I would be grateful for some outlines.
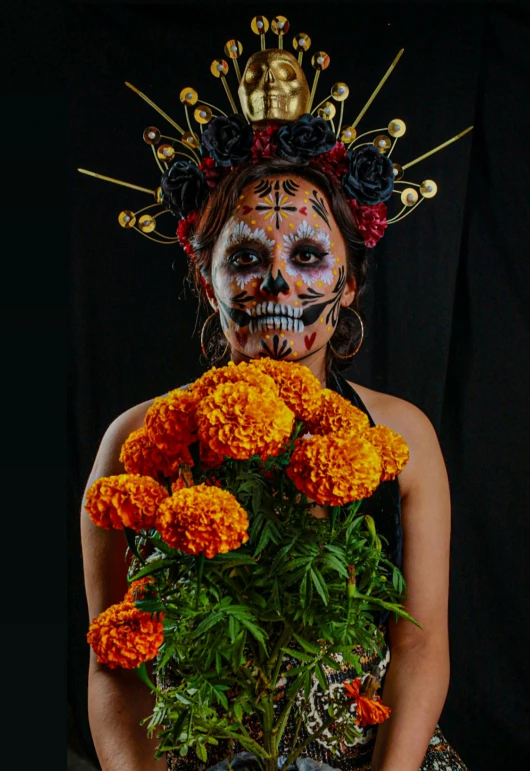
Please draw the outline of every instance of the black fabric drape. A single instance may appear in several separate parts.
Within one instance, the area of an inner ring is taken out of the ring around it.
[[[116,217],[122,208],[137,209],[151,202],[146,195],[77,174],[79,166],[152,189],[158,185],[159,173],[141,134],[149,124],[173,133],[160,116],[123,85],[127,79],[179,122],[185,121],[178,92],[191,84],[207,102],[227,104],[221,84],[208,72],[212,59],[222,55],[225,41],[236,36],[244,45],[243,59],[259,45],[248,26],[253,14],[286,14],[294,32],[304,31],[331,56],[331,67],[321,75],[317,97],[322,100],[333,83],[342,79],[351,87],[345,119],[354,119],[400,48],[406,49],[401,61],[359,126],[360,131],[382,126],[398,116],[408,124],[407,134],[397,144],[392,159],[405,164],[474,123],[473,133],[407,171],[407,178],[419,183],[427,177],[436,180],[440,192],[403,221],[390,227],[371,258],[365,341],[348,374],[353,381],[412,401],[430,417],[439,434],[451,481],[453,522],[450,623],[452,659],[451,689],[441,720],[443,730],[473,771],[497,771],[530,756],[528,710],[522,717],[529,685],[525,658],[528,623],[525,615],[526,553],[529,543],[527,504],[530,421],[525,401],[529,371],[527,181],[529,162],[524,104],[530,76],[530,17],[520,6],[461,4],[262,3],[258,5],[187,3],[177,5],[73,5],[68,9],[70,106],[68,138],[71,201],[71,318],[69,386],[70,507],[69,544],[69,701],[76,729],[88,753],[93,754],[86,712],[87,628],[79,534],[79,506],[85,482],[104,429],[122,410],[198,376],[204,367],[195,328],[195,300],[184,284],[185,256],[178,246],[160,246],[119,227]]]

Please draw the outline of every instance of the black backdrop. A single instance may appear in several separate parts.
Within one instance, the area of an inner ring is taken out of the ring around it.
[[[76,174],[78,166],[151,188],[158,184],[158,171],[141,134],[147,125],[163,126],[163,119],[123,84],[130,80],[180,123],[185,119],[177,95],[186,84],[196,87],[203,99],[225,106],[223,87],[209,74],[209,65],[232,36],[243,41],[244,56],[258,47],[248,23],[254,14],[287,15],[295,32],[304,31],[331,56],[331,66],[321,77],[317,97],[339,79],[351,85],[346,117],[353,120],[400,48],[406,49],[401,61],[359,127],[373,129],[398,116],[408,124],[407,134],[398,144],[392,158],[403,164],[474,123],[474,132],[409,170],[409,180],[436,179],[440,193],[401,223],[391,226],[373,254],[366,308],[366,339],[348,374],[354,381],[410,400],[424,410],[437,428],[449,471],[453,506],[453,532],[450,619],[452,659],[451,687],[440,724],[473,771],[498,771],[529,758],[527,573],[530,421],[528,410],[530,271],[527,224],[528,124],[522,105],[530,93],[530,17],[518,5],[283,2],[245,4],[200,2],[159,5],[70,5],[67,9],[69,112],[67,140],[70,201],[69,504],[68,527],[68,695],[73,737],[94,758],[86,714],[87,626],[79,535],[79,505],[86,478],[104,428],[124,409],[196,377],[204,369],[195,327],[195,301],[184,284],[185,260],[178,246],[160,246],[119,227],[116,216],[122,208],[137,209],[151,202],[146,195]]]

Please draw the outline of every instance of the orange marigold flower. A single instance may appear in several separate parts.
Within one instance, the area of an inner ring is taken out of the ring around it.
[[[178,472],[179,466],[183,463],[193,466],[193,460],[187,446],[182,445],[177,453],[165,453],[150,441],[145,427],[141,427],[130,434],[122,447],[119,459],[124,465],[127,472],[151,477],[160,482],[165,478],[173,478]]]
[[[174,548],[192,555],[203,553],[207,558],[239,548],[242,544],[247,542],[249,537],[247,532],[249,524],[247,513],[231,493],[219,487],[201,484],[196,486],[175,491],[172,497],[168,497],[159,510],[156,526],[164,541]]]
[[[247,362],[242,362],[237,365],[230,361],[226,366],[219,368],[213,367],[207,371],[197,380],[191,385],[191,392],[198,402],[209,395],[220,385],[226,383],[233,383],[243,381],[250,385],[257,387],[267,387],[278,395],[278,387],[272,378],[266,375],[255,371]]]
[[[263,457],[277,455],[291,434],[294,421],[294,414],[274,392],[266,387],[257,388],[245,382],[227,383],[220,385],[201,402],[197,410],[197,419],[199,439],[217,453],[240,459],[247,459],[257,454]],[[267,377],[260,374],[260,378]]]
[[[357,716],[355,723],[362,726],[373,724],[381,723],[389,717],[392,709],[382,704],[379,696],[368,696],[362,695],[361,678],[357,678],[351,682],[344,682],[343,686],[347,696],[356,702],[356,708]]]
[[[175,454],[181,453],[183,445],[187,446],[196,440],[196,430],[195,415],[197,400],[189,390],[176,389],[163,397],[156,397],[153,403],[146,413],[144,423],[149,440],[161,450],[168,453]]]
[[[294,413],[296,418],[304,421],[310,418],[319,407],[322,391],[321,383],[312,373],[307,366],[295,362],[279,361],[266,357],[255,359],[248,363],[249,370],[254,370],[271,376],[279,387],[279,396]]]
[[[136,668],[141,664],[155,657],[164,639],[164,633],[161,613],[158,619],[145,612],[139,610],[130,602],[125,601],[110,607],[92,620],[87,636],[87,641],[95,652],[98,663],[103,663],[113,669],[119,666],[128,669]]]
[[[150,576],[146,576],[142,578],[132,582],[124,598],[124,602],[134,603],[135,599],[143,599],[145,595],[145,587],[149,584],[155,584],[154,579]]]
[[[363,436],[374,445],[381,455],[383,467],[381,481],[386,481],[394,479],[402,470],[408,462],[410,455],[408,446],[402,436],[388,427],[377,423],[375,426],[368,429],[363,432]]]
[[[358,433],[368,428],[370,424],[369,419],[365,412],[356,407],[349,401],[334,391],[326,388],[321,390],[321,398],[318,406],[306,424],[308,431],[316,435],[322,435],[339,432]]]
[[[106,529],[121,529],[125,526],[131,528],[137,532],[142,529],[146,530],[154,526],[157,509],[162,501],[169,496],[166,489],[153,478],[136,474],[123,474],[107,477],[103,477],[95,481],[87,491],[85,508],[93,523]]]
[[[339,506],[370,496],[379,484],[381,475],[382,463],[379,453],[370,442],[356,434],[329,435],[323,436],[313,436],[299,441],[292,454],[286,472],[299,490],[321,505]]]

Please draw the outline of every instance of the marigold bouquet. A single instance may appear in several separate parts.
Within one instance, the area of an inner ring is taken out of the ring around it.
[[[185,756],[191,747],[206,765],[209,746],[223,742],[244,748],[262,771],[291,768],[310,742],[331,726],[337,743],[359,736],[359,726],[381,722],[390,714],[377,695],[377,679],[365,677],[354,648],[380,649],[384,638],[373,617],[381,608],[416,622],[403,610],[404,582],[400,572],[386,557],[373,519],[359,512],[362,500],[370,496],[381,482],[395,477],[408,461],[408,449],[402,437],[383,425],[371,427],[366,414],[320,383],[302,364],[261,359],[209,370],[186,389],[177,389],[153,401],[142,427],[128,437],[120,454],[127,473],[98,479],[87,492],[86,508],[95,525],[123,529],[133,558],[129,575],[130,587],[123,601],[101,613],[90,625],[88,640],[101,663],[135,669],[156,694],[155,712],[146,718],[148,732],[159,739],[157,758],[172,749]],[[327,717],[318,730],[299,739],[304,711],[314,680],[327,695]],[[359,676],[331,696],[324,666],[340,670],[341,662],[355,668]],[[287,755],[280,755],[280,745],[289,719],[298,725]],[[253,714],[260,722],[260,741],[251,736],[244,722]],[[144,662],[155,658],[156,685],[148,678]],[[274,697],[280,684],[287,693],[280,709]],[[326,517],[311,516],[314,505],[327,508]]]

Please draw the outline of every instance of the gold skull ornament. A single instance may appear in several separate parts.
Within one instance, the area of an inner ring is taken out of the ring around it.
[[[253,54],[248,60],[239,86],[238,93],[244,115],[253,123],[271,120],[278,121],[294,121],[307,112],[310,95],[309,87],[305,76],[296,58],[288,51],[281,49],[267,49]]]

